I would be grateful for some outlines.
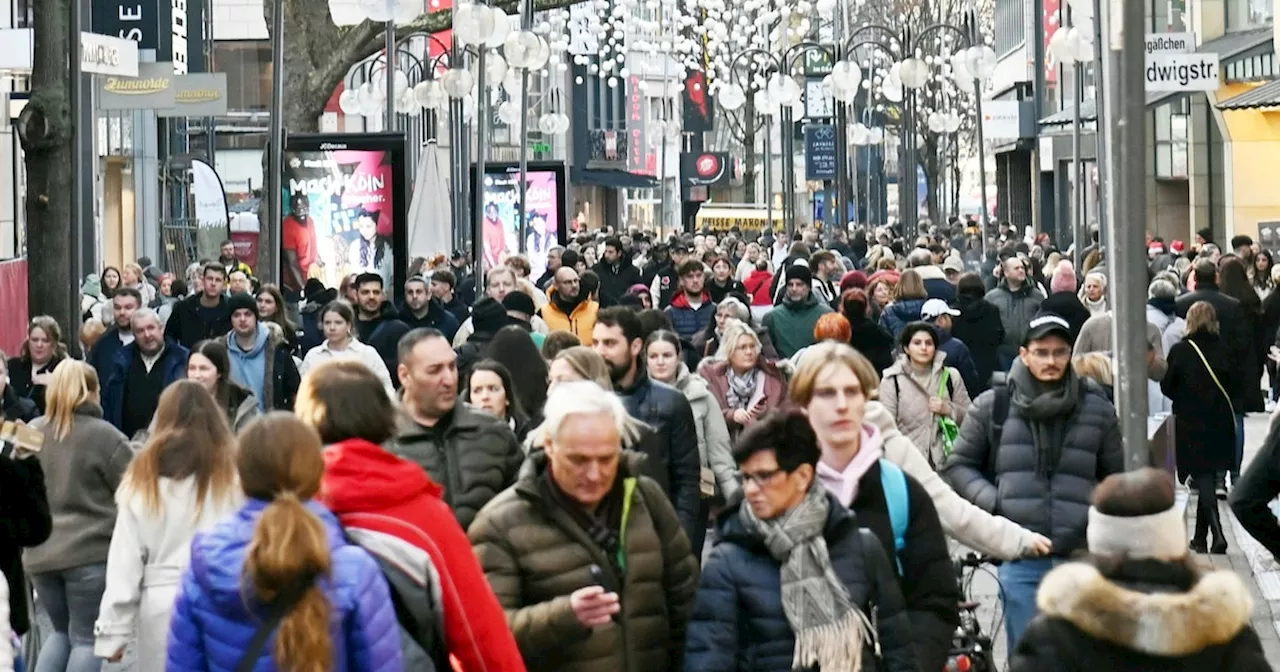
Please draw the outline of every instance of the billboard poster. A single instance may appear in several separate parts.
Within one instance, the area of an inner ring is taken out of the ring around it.
[[[566,180],[564,164],[556,162],[528,162],[525,216],[526,222],[526,255],[529,259],[533,278],[541,277],[546,268],[547,250],[562,243],[566,237],[565,198]],[[517,163],[486,164],[483,189],[484,209],[482,248],[485,269],[492,268],[503,263],[507,257],[519,253],[519,171]]]
[[[338,287],[343,277],[355,273],[376,272],[382,275],[387,296],[399,298],[403,291],[405,268],[407,187],[403,133],[381,134],[324,134],[287,136],[283,156],[282,202],[284,217],[281,227],[281,278],[284,289],[299,293],[307,280],[316,277],[327,287]]]

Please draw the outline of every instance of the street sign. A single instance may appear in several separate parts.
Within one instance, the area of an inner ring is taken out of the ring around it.
[[[835,127],[829,124],[810,124],[804,127],[805,155],[805,179],[811,181],[832,180],[836,179],[838,170],[837,153],[837,135]]]
[[[998,140],[1019,139],[1021,135],[1021,125],[1020,121],[1021,107],[1021,101],[990,100],[982,102],[982,129],[986,140]]]
[[[805,51],[803,62],[804,75],[808,77],[822,77],[832,72],[833,63],[829,49],[833,50],[834,47],[826,44],[824,49],[810,49]]]
[[[1149,92],[1206,91],[1216,91],[1220,86],[1219,54],[1186,53],[1182,54],[1158,53],[1147,57],[1145,71],[1146,79],[1145,90]]]
[[[546,153],[551,152],[550,143],[536,142],[531,144],[531,149],[533,152]]]
[[[1145,36],[1145,52],[1147,56],[1163,53],[1167,54],[1176,53],[1189,53],[1195,50],[1195,38],[1194,33],[1150,33]]]

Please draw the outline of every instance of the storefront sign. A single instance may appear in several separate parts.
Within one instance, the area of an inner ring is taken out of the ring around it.
[[[838,172],[836,131],[834,126],[827,124],[810,124],[804,127],[805,170],[806,180],[814,181],[835,180]]]
[[[1020,118],[1022,106],[1021,101],[982,101],[982,130],[986,140],[998,140],[1017,139],[1021,137],[1021,125]]]
[[[91,25],[94,33],[116,37],[137,42],[138,49],[157,49],[157,58],[171,60],[176,74],[205,71],[203,24],[204,12],[208,10],[207,0],[94,0]]]
[[[175,79],[171,62],[139,64],[137,78],[114,76],[102,78],[98,98],[99,108],[104,110],[155,109],[172,109],[176,103]]]
[[[646,122],[644,111],[645,105],[645,97],[640,85],[640,79],[638,75],[631,75],[627,82],[627,109],[626,130],[629,136],[629,140],[626,167],[627,171],[636,174],[650,174],[647,157]]]
[[[681,171],[682,183],[687,186],[717,186],[729,183],[731,179],[729,154],[724,152],[712,152],[694,153],[690,152],[681,154]]]
[[[112,36],[137,42],[140,49],[156,49],[160,43],[160,28],[161,0],[94,0],[91,23],[94,33]],[[163,0],[167,7],[169,0]]]
[[[174,108],[158,111],[158,117],[203,117],[224,115],[227,111],[227,77],[225,73],[195,73],[175,77],[175,98],[176,104]]]
[[[91,33],[81,32],[82,71],[87,73],[125,77],[138,77],[138,43],[132,40]]]

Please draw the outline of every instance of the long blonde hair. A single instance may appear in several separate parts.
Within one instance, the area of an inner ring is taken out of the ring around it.
[[[55,369],[46,392],[46,408],[45,415],[49,426],[54,430],[54,439],[63,440],[71,432],[75,410],[83,405],[91,403],[99,404],[99,379],[93,367],[79,360],[64,359]]]

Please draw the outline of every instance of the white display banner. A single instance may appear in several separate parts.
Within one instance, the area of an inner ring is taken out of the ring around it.
[[[982,129],[986,140],[998,140],[1017,139],[1021,137],[1021,126],[1020,121],[1021,105],[1020,101],[995,101],[983,101],[982,106],[983,117],[982,122]]]
[[[195,215],[201,229],[216,229],[228,231],[229,219],[225,194],[221,180],[215,170],[204,161],[193,160],[191,166],[193,185]]]

